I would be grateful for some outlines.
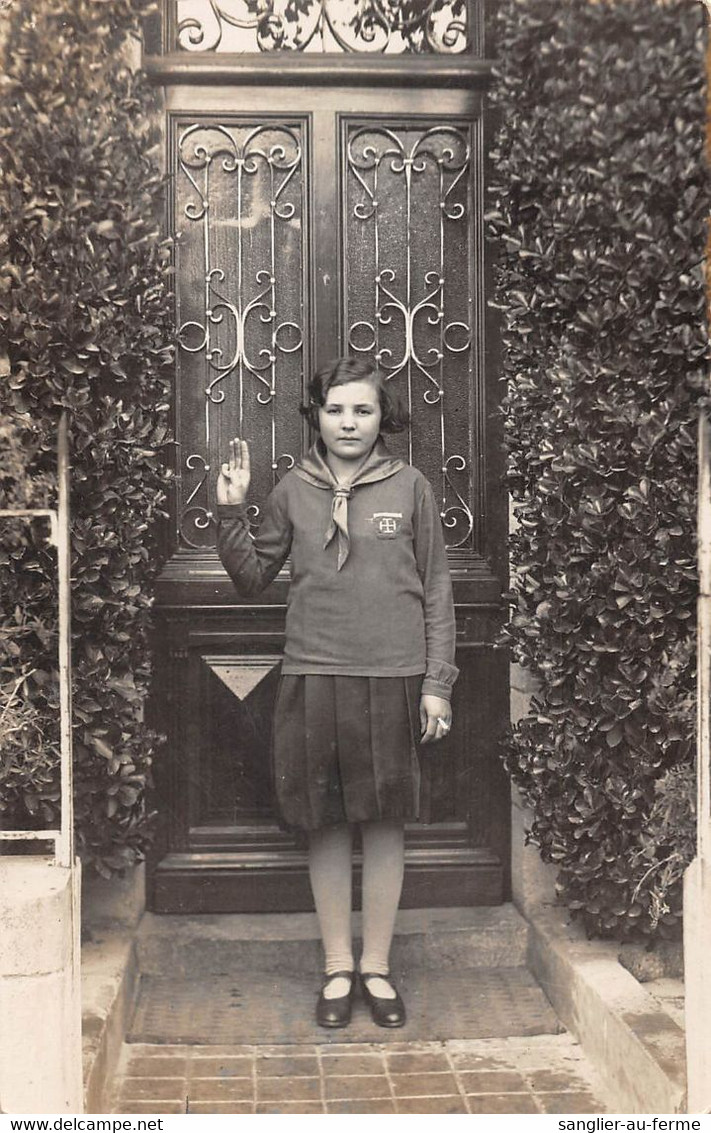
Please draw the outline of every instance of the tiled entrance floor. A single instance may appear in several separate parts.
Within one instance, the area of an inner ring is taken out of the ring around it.
[[[569,1034],[546,1034],[525,1038],[450,1040],[442,1042],[318,1043],[260,1046],[249,1045],[231,1046],[125,1044],[116,1089],[115,1113],[295,1113],[412,1113],[416,1114],[495,1113],[608,1113],[591,1067]]]

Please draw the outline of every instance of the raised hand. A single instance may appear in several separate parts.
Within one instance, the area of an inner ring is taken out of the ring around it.
[[[236,439],[229,442],[229,460],[221,465],[216,487],[217,499],[218,504],[242,504],[246,501],[250,480],[250,456],[247,442]]]

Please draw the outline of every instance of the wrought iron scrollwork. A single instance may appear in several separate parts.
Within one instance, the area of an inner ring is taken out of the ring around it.
[[[220,430],[219,413],[229,409],[234,429],[243,437],[247,405],[253,417],[258,406],[270,416],[258,428],[267,434],[271,455],[272,485],[295,463],[292,454],[280,451],[275,406],[279,388],[278,377],[282,360],[302,350],[304,338],[303,328],[280,298],[281,277],[278,262],[281,226],[299,222],[301,188],[294,180],[301,168],[302,149],[298,130],[286,124],[267,123],[239,130],[220,124],[196,123],[181,131],[178,141],[178,168],[189,188],[182,190],[182,224],[197,229],[191,247],[198,248],[204,264],[203,314],[186,319],[178,326],[178,337],[183,354],[195,356],[205,374],[203,423],[200,438],[202,451],[192,451],[184,461],[182,477],[191,485],[181,502],[179,528],[182,541],[191,548],[205,545],[201,534],[212,525],[213,515],[210,505],[210,454],[214,452]],[[216,174],[230,183],[229,214],[218,221],[214,214],[214,179]],[[255,227],[259,225],[266,263],[255,268],[253,244],[248,261],[246,242]],[[232,234],[228,242],[216,242],[215,229],[221,225]],[[230,270],[215,262],[220,249],[229,256]],[[249,510],[251,523],[258,522],[259,508]]]
[[[468,135],[458,127],[441,125],[422,131],[402,131],[370,125],[351,130],[346,153],[351,183],[349,201],[353,217],[364,225],[359,237],[364,240],[367,227],[372,248],[373,296],[370,317],[358,317],[348,323],[348,345],[353,352],[372,355],[390,380],[402,384],[411,416],[417,398],[437,420],[418,419],[418,429],[430,436],[435,431],[438,438],[441,513],[449,547],[470,547],[475,520],[469,504],[470,470],[466,456],[449,452],[449,434],[452,424],[446,413],[447,377],[456,371],[456,356],[469,353],[473,337],[471,318],[463,319],[461,299],[455,315],[450,313],[452,292],[462,289],[462,281],[453,279],[449,253],[452,226],[464,227],[458,243],[465,247],[471,153]],[[416,189],[428,180],[427,207],[438,212],[436,236],[432,237],[433,224],[416,223]],[[398,244],[385,249],[385,238],[400,225]],[[409,436],[409,459],[413,458],[413,431]],[[388,264],[387,255],[399,258],[398,267]]]
[[[413,53],[452,54],[467,51],[469,16],[467,0],[175,0],[177,48],[188,52],[200,51],[267,52],[273,51],[372,53]]]

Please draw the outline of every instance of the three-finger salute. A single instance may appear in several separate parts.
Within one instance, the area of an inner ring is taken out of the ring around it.
[[[250,480],[250,456],[247,442],[236,438],[229,442],[229,460],[221,465],[216,488],[218,504],[225,504],[229,505],[242,504],[246,501]]]

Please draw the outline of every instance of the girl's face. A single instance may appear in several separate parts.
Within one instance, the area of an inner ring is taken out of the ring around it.
[[[372,381],[360,380],[329,388],[324,406],[319,407],[318,414],[320,434],[330,455],[342,461],[360,461],[366,457],[378,438],[382,414],[378,389]]]

